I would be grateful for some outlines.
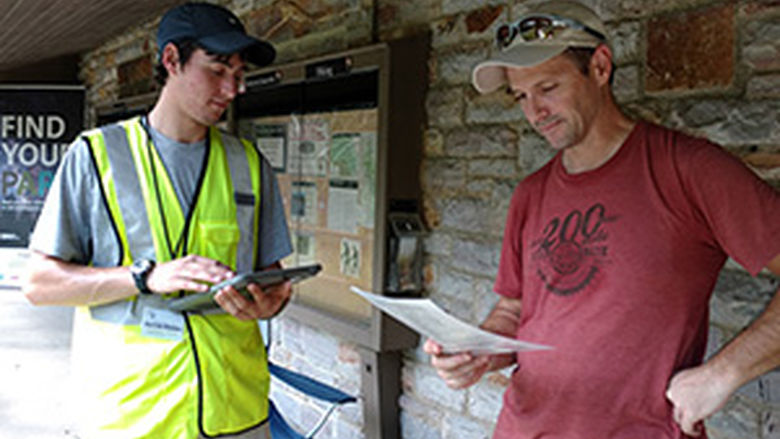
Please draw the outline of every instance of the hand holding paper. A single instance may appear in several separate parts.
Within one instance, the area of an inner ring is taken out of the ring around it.
[[[354,286],[350,289],[365,299],[373,305],[419,333],[436,341],[443,347],[443,353],[466,352],[477,354],[493,354],[511,352],[552,349],[547,346],[525,342],[488,332],[466,323],[445,312],[429,299],[389,298],[366,292]]]

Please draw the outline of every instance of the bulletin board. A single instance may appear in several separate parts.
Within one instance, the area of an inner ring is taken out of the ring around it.
[[[371,306],[348,290],[352,284],[366,290],[372,290],[374,272],[377,177],[377,142],[378,112],[375,107],[334,111],[261,117],[239,120],[238,128],[240,136],[252,140],[275,169],[286,212],[294,253],[283,261],[285,266],[294,266],[316,263],[322,264],[324,270],[316,277],[295,286],[295,301],[357,320],[365,320],[371,317]]]

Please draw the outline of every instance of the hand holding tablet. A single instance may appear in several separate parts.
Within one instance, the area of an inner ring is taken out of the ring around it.
[[[205,293],[199,294],[193,294],[179,298],[173,299],[168,302],[168,309],[175,311],[203,311],[220,307],[214,300],[214,295],[223,288],[227,286],[232,286],[248,299],[253,298],[247,289],[248,285],[253,283],[263,287],[280,283],[288,280],[294,283],[315,275],[322,269],[320,264],[302,266],[282,269],[275,269],[239,274],[232,278],[214,285]]]

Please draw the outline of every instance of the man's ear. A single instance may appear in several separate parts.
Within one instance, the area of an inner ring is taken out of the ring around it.
[[[599,85],[603,85],[608,84],[613,69],[611,49],[606,44],[601,44],[596,49],[590,61],[590,71],[591,73],[597,81]]]
[[[179,57],[179,52],[177,47],[172,43],[167,43],[163,49],[161,59],[162,64],[171,76],[179,72],[180,68]]]

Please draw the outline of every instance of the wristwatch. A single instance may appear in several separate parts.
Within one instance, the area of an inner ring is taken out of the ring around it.
[[[148,259],[139,259],[134,261],[130,267],[130,271],[132,275],[137,288],[141,294],[154,294],[149,288],[147,284],[148,277],[155,266],[155,261]]]

